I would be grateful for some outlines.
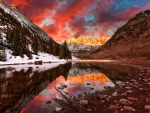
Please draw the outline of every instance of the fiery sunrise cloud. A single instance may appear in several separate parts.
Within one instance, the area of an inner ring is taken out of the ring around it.
[[[103,37],[101,36],[111,37],[114,33],[118,27],[120,27],[127,22],[129,18],[138,13],[142,11],[150,9],[150,1],[148,0],[94,0],[3,0],[8,4],[13,4],[16,6],[24,13],[37,25],[41,28],[57,42],[61,42],[70,38],[75,37],[83,36],[87,38],[96,37]]]

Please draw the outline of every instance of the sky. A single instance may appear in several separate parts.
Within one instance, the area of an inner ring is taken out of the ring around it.
[[[86,38],[107,37],[111,37],[117,29],[123,25],[127,22],[129,18],[142,11],[146,10],[150,10],[150,0],[3,0],[8,4],[13,4],[19,8],[26,16],[42,29],[57,42],[61,42],[65,40],[69,39],[73,37],[78,38],[76,37],[82,36]]]

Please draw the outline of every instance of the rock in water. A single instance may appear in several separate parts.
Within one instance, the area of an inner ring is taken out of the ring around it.
[[[67,85],[63,83],[59,83],[61,87],[62,86],[63,88],[67,88]]]
[[[87,85],[92,85],[89,83],[87,83]]]
[[[63,108],[60,107],[55,107],[56,111],[59,111]]]
[[[62,100],[62,97],[60,95],[56,95],[56,97],[58,100]]]
[[[53,102],[50,100],[45,102],[47,103],[45,104],[51,104]]]

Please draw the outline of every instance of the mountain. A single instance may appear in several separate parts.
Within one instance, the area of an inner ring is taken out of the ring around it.
[[[68,40],[67,41],[69,49],[72,53],[74,56],[81,58],[83,57],[83,58],[87,56],[90,52],[96,50],[99,46],[104,44],[109,38],[108,37],[94,38],[85,38],[81,36],[77,38],[72,38]]]
[[[1,0],[0,3],[0,13],[1,11],[0,18],[0,60],[6,60],[4,59],[3,58],[4,55],[3,55],[6,50],[10,50],[10,53],[14,56],[19,56],[24,57],[24,55],[28,56],[29,59],[32,59],[33,54],[37,55],[40,51],[41,54],[43,52],[54,55],[55,56],[59,56],[60,52],[61,45],[60,45],[57,43],[42,30],[37,26],[27,17],[18,9],[13,5],[9,6],[10,5],[5,4],[3,0]]]
[[[150,10],[145,10],[147,11],[140,12],[140,13],[136,15],[131,17],[126,24],[119,28],[114,34],[105,44],[101,46],[95,51],[91,53],[90,52],[89,58],[95,59],[104,58],[115,58],[124,57],[133,58],[146,57],[146,58],[150,57]]]

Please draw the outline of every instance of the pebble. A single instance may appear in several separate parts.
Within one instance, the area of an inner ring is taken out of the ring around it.
[[[56,111],[59,111],[63,108],[60,107],[55,107]]]
[[[47,103],[45,104],[51,104],[53,102],[50,100],[45,102]]]
[[[63,90],[65,88],[61,86],[60,86],[56,88],[59,88],[57,89]]]
[[[122,107],[126,110],[133,111],[135,111],[135,109],[131,107],[127,106]]]
[[[140,81],[142,78],[139,78]]]
[[[139,88],[139,90],[143,90],[143,88]]]
[[[90,88],[90,90],[93,90],[95,88]]]
[[[117,109],[122,107],[115,105],[110,105],[110,107],[108,108],[113,109]]]
[[[58,100],[62,100],[63,99],[61,95],[56,95],[56,97]]]
[[[129,86],[125,87],[127,89],[131,89],[131,87],[127,87]]]
[[[115,92],[111,95],[114,96],[118,96],[118,94],[119,93]]]
[[[133,83],[129,83],[129,85],[133,85]]]
[[[135,81],[134,84],[138,85],[137,84],[139,83]]]
[[[117,81],[116,83],[117,85],[121,85],[123,83],[121,81]]]
[[[89,83],[87,83],[87,85],[92,85]]]
[[[129,93],[134,92],[132,90],[128,90],[125,92]]]
[[[137,98],[129,97],[127,98],[130,100],[139,100]]]
[[[87,109],[87,111],[92,111],[92,109]]]
[[[103,100],[105,99],[105,97],[99,94],[97,95],[98,97],[98,99]]]
[[[143,79],[144,82],[148,82],[148,79]]]
[[[101,100],[101,102],[105,102],[105,100]]]
[[[78,94],[79,99],[81,96],[82,98],[82,94]]]
[[[106,101],[109,101],[109,98],[107,98]]]
[[[128,74],[128,76],[131,76],[131,74]]]
[[[87,105],[88,104],[88,100],[81,100],[78,102],[82,105]]]
[[[120,101],[119,102],[123,104],[127,104],[130,103],[128,100],[124,99],[120,99]]]
[[[63,83],[59,83],[61,87],[62,86],[63,88],[67,88],[67,85]]]
[[[150,105],[145,105],[145,109],[150,109]]]
[[[135,82],[137,80],[133,79],[131,81]]]

